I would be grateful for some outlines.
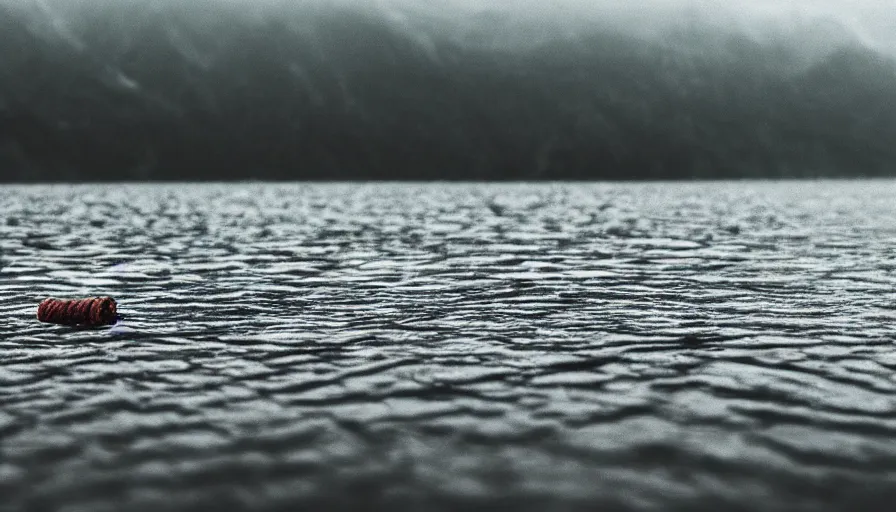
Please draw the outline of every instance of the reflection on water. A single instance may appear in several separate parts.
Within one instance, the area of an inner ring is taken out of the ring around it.
[[[603,505],[632,509],[830,510],[880,505],[896,494],[896,378],[896,247],[896,182],[780,182],[776,183],[471,185],[292,185],[7,187],[0,191],[0,473],[0,493],[14,509],[120,510],[129,506],[187,508],[201,504],[289,509],[299,504],[410,506],[501,504],[534,511]],[[40,298],[103,295],[115,296],[125,320],[112,329],[89,331],[39,324],[33,316]]]

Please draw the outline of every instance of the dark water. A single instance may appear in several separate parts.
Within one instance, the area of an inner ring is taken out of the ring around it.
[[[896,181],[668,184],[444,185],[438,184],[4,187],[0,202],[0,509],[69,511],[178,510],[210,504],[228,509],[299,510],[301,505],[410,509],[498,505],[524,510],[614,509],[633,510],[884,510],[896,496]],[[90,331],[39,324],[35,307],[45,296],[78,297],[98,294],[115,296],[126,319],[114,328]]]

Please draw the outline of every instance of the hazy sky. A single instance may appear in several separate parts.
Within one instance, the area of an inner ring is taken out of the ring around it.
[[[363,4],[387,11],[427,13],[461,21],[465,15],[487,12],[525,19],[564,23],[574,20],[581,24],[601,23],[614,25],[627,31],[647,33],[658,27],[684,23],[702,23],[733,31],[746,32],[758,37],[765,35],[804,31],[816,26],[830,28],[837,24],[867,45],[896,53],[896,0],[608,0],[441,0],[437,2],[428,0],[313,0],[317,2],[337,2],[341,4]]]
[[[488,12],[522,20],[543,20],[547,23],[584,25],[596,23],[611,24],[636,33],[649,31],[664,24],[699,22],[761,36],[764,31],[786,32],[793,29],[803,30],[814,23],[823,24],[834,20],[866,44],[896,53],[896,0],[575,0],[192,0],[188,5],[195,10],[213,12],[213,6],[222,3],[252,11],[327,4],[371,8],[392,15],[414,17],[414,13],[443,18],[448,22],[462,23],[466,15]],[[98,6],[131,2],[144,5],[171,2],[182,4],[182,0],[0,0],[0,4],[24,6],[31,5],[41,12],[51,11],[62,18],[85,6],[91,6],[96,13]]]

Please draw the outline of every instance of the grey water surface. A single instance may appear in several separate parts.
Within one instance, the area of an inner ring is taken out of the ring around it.
[[[887,510],[896,492],[896,181],[795,181],[613,184],[311,184],[3,186],[0,195],[0,510],[183,510],[215,505],[220,510],[301,510],[305,506],[412,509],[501,506],[518,510]],[[40,299],[112,295],[124,318],[114,327],[88,331],[39,323],[34,317]]]

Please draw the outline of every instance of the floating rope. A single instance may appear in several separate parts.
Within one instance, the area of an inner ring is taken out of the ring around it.
[[[110,297],[96,297],[80,300],[66,300],[51,298],[46,299],[40,303],[37,313],[38,320],[42,322],[73,326],[101,326],[114,324],[118,318],[116,301]]]

